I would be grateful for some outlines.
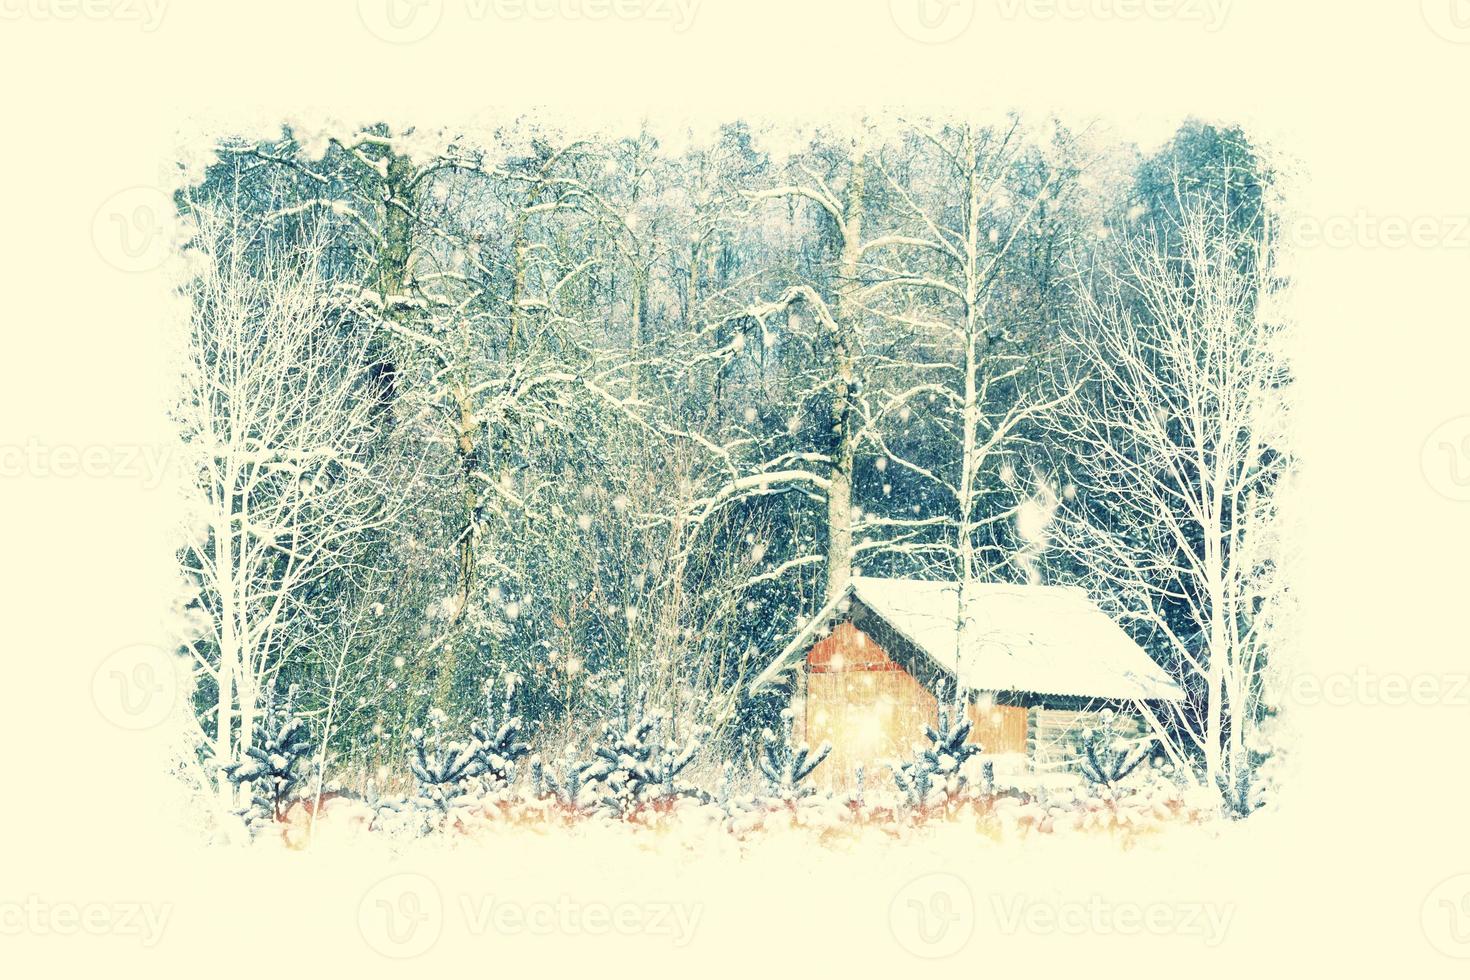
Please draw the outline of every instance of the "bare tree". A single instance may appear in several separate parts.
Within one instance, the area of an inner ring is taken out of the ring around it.
[[[825,493],[827,509],[826,596],[830,600],[846,586],[852,569],[854,511],[853,476],[857,452],[858,416],[855,407],[859,378],[859,340],[863,310],[858,299],[861,287],[859,268],[864,249],[865,186],[868,167],[869,124],[864,120],[841,156],[840,165],[824,172],[809,162],[797,162],[794,182],[750,193],[750,201],[801,200],[814,204],[839,239],[831,304],[809,285],[787,288],[776,302],[748,310],[766,332],[765,318],[800,302],[810,308],[830,346],[830,364],[823,367],[824,378],[819,387],[828,397],[831,425],[829,448],[820,458],[802,462],[826,462],[826,476],[817,476],[804,467],[785,471],[785,477],[820,487]],[[846,172],[845,184],[840,191],[832,186],[838,170]],[[765,486],[773,482],[766,473]]]
[[[198,530],[182,555],[185,567],[195,576],[207,631],[192,647],[197,668],[213,688],[212,751],[216,766],[236,761],[249,745],[267,678],[294,655],[301,628],[313,617],[313,604],[329,586],[345,587],[360,569],[359,557],[365,538],[394,522],[397,507],[379,480],[379,466],[372,453],[374,397],[364,348],[341,313],[331,283],[322,276],[322,241],[283,242],[227,211],[202,206],[193,210],[198,232],[193,245],[200,272],[188,288],[194,311],[178,420],[195,479],[194,516]],[[221,775],[218,789],[228,799],[231,787]]]
[[[1123,617],[1151,631],[1192,697],[1172,718],[1153,716],[1154,727],[1177,760],[1203,757],[1205,778],[1237,812],[1247,809],[1251,778],[1250,743],[1260,720],[1270,629],[1285,596],[1274,556],[1278,554],[1276,490],[1292,465],[1280,439],[1288,374],[1281,348],[1282,322],[1271,307],[1273,292],[1269,229],[1241,228],[1228,206],[1188,198],[1173,226],[1123,242],[1118,264],[1081,296],[1083,321],[1069,339],[1068,382],[1080,391],[1052,414],[1051,423],[1074,462],[1075,495],[1060,507],[1050,536],[1096,594],[1113,599]]]
[[[1017,516],[1015,487],[997,478],[1024,425],[1056,404],[1056,396],[1042,397],[1027,383],[1042,347],[1015,324],[1011,295],[1020,292],[1010,254],[1044,204],[1059,197],[1062,178],[1048,174],[1023,198],[1014,191],[1018,169],[1026,164],[1027,135],[1018,118],[999,128],[964,121],[934,128],[915,126],[914,145],[898,160],[879,164],[890,206],[892,231],[863,244],[864,301],[910,338],[889,361],[890,381],[861,402],[864,422],[859,432],[885,466],[894,465],[940,492],[941,512],[868,516],[860,549],[910,555],[934,552],[959,585],[957,651],[975,648],[968,602],[974,583],[991,578],[1006,556],[986,558],[982,535]],[[951,459],[915,458],[884,436],[895,423],[907,423],[915,409],[932,415],[938,443],[955,443]],[[1000,504],[983,506],[987,499],[999,497]]]

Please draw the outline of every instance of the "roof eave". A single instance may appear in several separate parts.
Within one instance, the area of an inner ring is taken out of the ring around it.
[[[753,695],[776,680],[780,675],[792,667],[798,657],[805,654],[809,641],[831,617],[842,602],[852,597],[856,584],[851,580],[834,597],[821,607],[773,660],[750,684],[748,690]]]

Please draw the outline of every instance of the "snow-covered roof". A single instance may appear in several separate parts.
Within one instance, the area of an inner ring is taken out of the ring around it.
[[[753,690],[764,686],[797,661],[827,624],[855,600],[925,654],[940,669],[971,691],[1010,691],[1125,700],[1181,700],[1184,692],[1148,654],[1090,600],[1081,588],[975,583],[970,587],[968,648],[958,651],[958,588],[954,582],[854,577],[845,590],[821,610],[752,684]]]

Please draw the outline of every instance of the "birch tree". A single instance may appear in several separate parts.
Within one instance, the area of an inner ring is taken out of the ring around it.
[[[202,207],[193,210],[198,232],[192,253],[200,271],[187,290],[194,305],[179,422],[195,482],[192,517],[198,529],[181,558],[195,580],[205,633],[191,648],[210,700],[204,727],[212,732],[212,760],[219,767],[238,760],[248,747],[268,677],[291,660],[322,592],[350,587],[366,540],[395,521],[397,510],[381,482],[381,462],[371,453],[375,404],[367,357],[331,283],[322,276],[323,244],[319,239],[282,242],[240,216]],[[228,800],[231,788],[221,774],[219,793]]]
[[[1204,779],[1231,809],[1245,813],[1250,803],[1252,743],[1264,710],[1264,678],[1272,626],[1286,598],[1275,556],[1279,554],[1277,489],[1292,466],[1281,439],[1289,376],[1281,348],[1283,323],[1275,304],[1269,228],[1242,227],[1227,203],[1188,196],[1172,224],[1124,242],[1116,266],[1106,268],[1081,296],[1082,322],[1068,337],[1067,379],[1080,393],[1052,413],[1051,425],[1071,458],[1075,497],[1058,510],[1053,540],[1094,594],[1111,600],[1126,621],[1152,636],[1191,696],[1169,716],[1153,714],[1154,727],[1178,762],[1202,757]]]

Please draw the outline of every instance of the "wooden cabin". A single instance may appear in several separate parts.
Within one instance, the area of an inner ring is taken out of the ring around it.
[[[813,618],[751,685],[756,691],[795,671],[793,706],[801,736],[812,746],[830,742],[833,752],[813,777],[831,789],[850,786],[858,765],[873,779],[886,779],[887,761],[910,758],[927,725],[937,720],[938,697],[953,698],[961,691],[973,726],[969,740],[982,746],[983,756],[1032,773],[1067,772],[1074,764],[1073,732],[1100,724],[1100,711],[1112,708],[1120,735],[1146,736],[1142,710],[1150,702],[1179,701],[1185,696],[1175,681],[1079,588],[972,583],[962,621],[957,586],[953,582],[857,577]]]

